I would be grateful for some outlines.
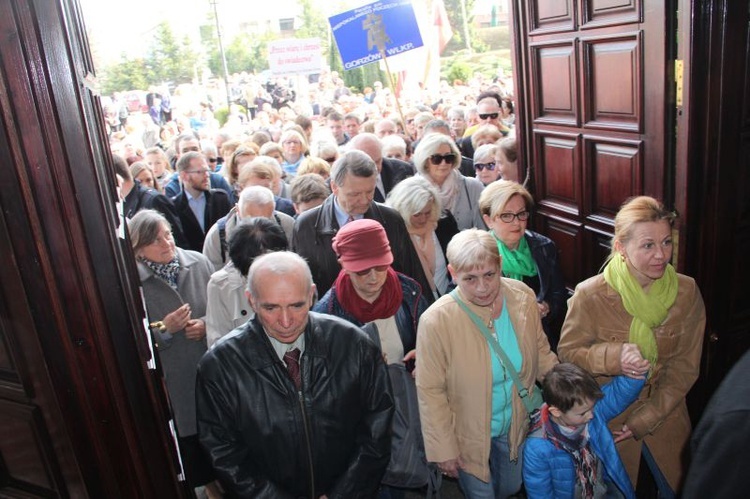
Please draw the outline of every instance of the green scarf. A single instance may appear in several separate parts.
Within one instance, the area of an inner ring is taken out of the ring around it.
[[[537,275],[536,265],[534,261],[527,241],[525,237],[521,237],[517,250],[511,250],[495,235],[494,231],[490,231],[495,239],[502,258],[502,272],[504,276],[516,280],[523,281],[523,278]]]
[[[639,346],[642,356],[650,362],[653,369],[658,359],[658,351],[653,329],[662,323],[667,316],[669,310],[674,303],[678,292],[678,281],[676,272],[671,264],[667,265],[664,275],[653,283],[647,294],[629,270],[624,260],[619,256],[615,256],[608,263],[603,272],[605,281],[616,291],[620,294],[625,309],[633,318],[630,326],[629,341]]]

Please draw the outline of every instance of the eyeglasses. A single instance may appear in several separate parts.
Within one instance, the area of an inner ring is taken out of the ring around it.
[[[478,171],[483,171],[481,170],[486,169],[489,171],[494,171],[496,166],[496,162],[491,162],[487,163],[476,163],[474,164],[474,168]]]
[[[437,166],[443,161],[447,163],[452,164],[456,161],[456,154],[452,153],[442,155],[438,154],[434,154],[429,157],[431,164]]]
[[[493,119],[497,119],[499,115],[499,113],[495,112],[496,113],[479,114],[479,118],[482,120]]]
[[[530,216],[530,212],[528,210],[524,210],[517,213],[512,213],[508,212],[497,215],[496,218],[499,218],[502,222],[507,223],[512,223],[517,218],[519,222],[523,222],[528,220]]]
[[[186,170],[186,173],[191,174],[196,174],[205,175],[210,173],[210,170],[208,169],[199,169],[197,170]]]
[[[371,271],[379,272],[383,272],[387,270],[388,269],[389,265],[379,265],[381,266],[376,266],[360,271],[354,273],[359,276],[364,276],[369,275]]]
[[[296,140],[288,140],[283,142],[283,145],[301,145],[301,142]]]
[[[336,157],[332,157],[328,158],[324,158],[324,162],[325,161],[330,164],[332,164],[336,161]]]
[[[406,124],[412,124],[414,121],[414,119],[412,118],[408,119],[406,119]]]
[[[222,162],[223,160],[223,158],[215,157],[217,158],[209,158],[211,157],[207,158],[207,162],[211,163],[215,163]]]

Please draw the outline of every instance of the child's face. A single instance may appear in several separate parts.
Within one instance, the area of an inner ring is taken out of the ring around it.
[[[587,424],[593,417],[593,410],[595,403],[595,401],[588,400],[583,403],[575,403],[572,408],[565,412],[560,411],[557,407],[551,407],[550,409],[553,419],[557,424],[569,427],[574,428]]]

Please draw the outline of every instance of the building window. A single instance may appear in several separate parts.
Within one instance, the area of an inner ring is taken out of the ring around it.
[[[279,19],[279,27],[280,31],[290,31],[294,30],[294,18],[281,18],[283,19]]]

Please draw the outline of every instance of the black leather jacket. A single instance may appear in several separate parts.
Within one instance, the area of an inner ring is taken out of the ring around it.
[[[308,261],[319,296],[323,296],[332,286],[341,268],[332,247],[332,240],[339,228],[335,215],[334,196],[330,195],[322,205],[301,214],[295,223],[292,245],[294,251]],[[417,281],[422,289],[430,289],[421,264],[403,220],[395,210],[379,203],[372,202],[363,217],[376,220],[382,224],[386,232],[394,258],[393,268]],[[431,293],[425,293],[424,297],[430,303],[434,301]]]
[[[231,497],[296,498],[317,498],[324,494],[329,498],[374,498],[390,458],[393,403],[386,366],[378,349],[359,328],[339,318],[311,312],[305,334],[305,350],[301,360],[302,389],[298,392],[283,363],[276,354],[257,317],[220,340],[199,362],[196,388],[198,427],[201,444],[207,450],[220,480]]]

